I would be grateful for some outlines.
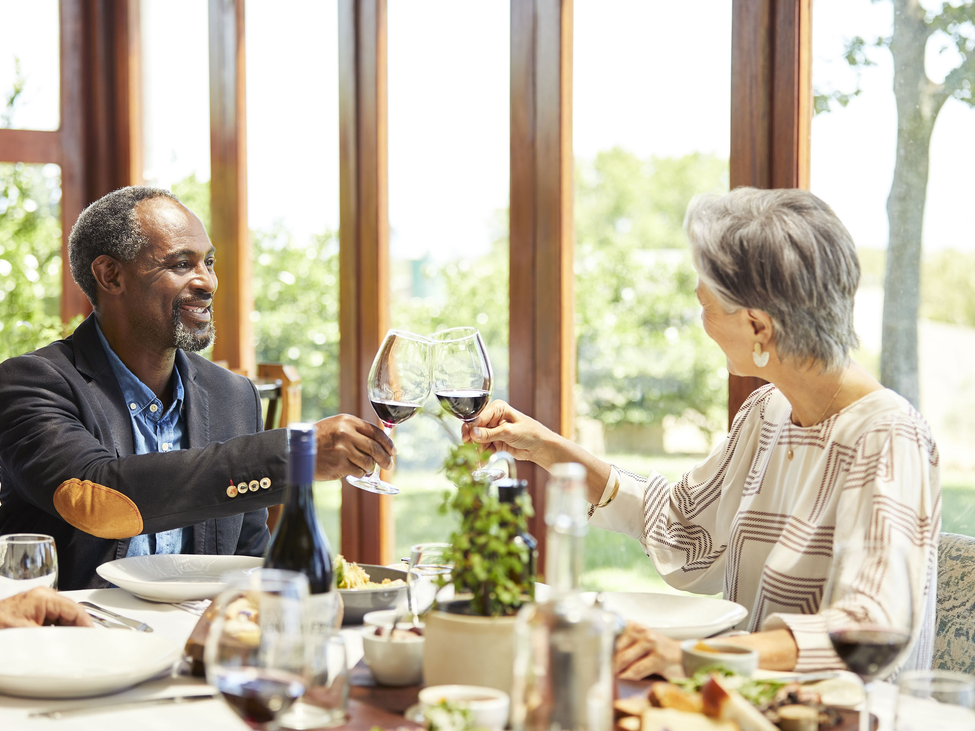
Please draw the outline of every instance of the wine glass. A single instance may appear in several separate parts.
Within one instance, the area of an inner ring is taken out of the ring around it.
[[[204,657],[207,681],[221,693],[228,704],[253,730],[274,731],[280,727],[279,719],[306,690],[306,636],[310,623],[307,610],[309,593],[307,577],[297,572],[274,569],[256,569],[245,575],[225,575],[228,586],[215,600],[216,612],[205,642]]]
[[[0,599],[40,586],[53,588],[57,586],[58,565],[56,548],[53,537],[48,535],[23,533],[0,536]]]
[[[421,407],[430,394],[430,355],[431,341],[426,337],[402,331],[390,330],[386,335],[373,362],[368,379],[368,390],[370,401],[388,436],[393,427],[411,418]],[[347,478],[348,483],[361,489],[380,494],[395,494],[399,492],[398,488],[380,479],[378,463],[373,473],[362,478]]]
[[[434,392],[443,408],[457,418],[466,423],[472,422],[490,401],[493,382],[493,373],[487,350],[478,330],[470,327],[459,327],[438,332],[431,336],[434,343],[433,362],[433,384]],[[474,479],[487,478],[491,480],[500,479],[505,474],[499,469],[481,469],[474,472]]]
[[[823,597],[822,612],[833,648],[848,669],[858,675],[864,683],[864,701],[859,723],[859,731],[870,731],[870,695],[873,681],[889,674],[910,645],[913,622],[914,599],[916,591],[905,548],[901,545],[872,543],[869,539],[866,544],[849,544],[840,547],[835,554],[830,578]]]
[[[433,583],[434,577],[449,575],[453,569],[453,564],[447,559],[447,552],[452,548],[450,543],[420,543],[412,546],[407,575],[409,609],[416,625],[416,618],[432,605],[438,589]],[[430,591],[427,596],[421,598],[418,593],[425,593],[429,587]]]

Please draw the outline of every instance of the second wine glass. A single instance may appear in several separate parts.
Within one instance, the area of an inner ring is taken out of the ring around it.
[[[430,365],[431,341],[426,337],[398,330],[390,330],[386,335],[373,362],[368,379],[368,392],[370,401],[387,435],[391,432],[393,427],[411,418],[422,406],[430,394],[431,380]],[[395,494],[399,492],[398,488],[380,479],[378,464],[373,473],[362,478],[348,478],[348,482],[358,488],[380,494]]]

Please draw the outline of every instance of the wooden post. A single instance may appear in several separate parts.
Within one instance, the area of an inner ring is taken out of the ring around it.
[[[389,254],[387,144],[386,0],[339,0],[340,235],[340,410],[374,421],[376,417],[369,402],[366,385],[369,369],[388,326]],[[394,532],[391,498],[362,491],[343,482],[341,529],[342,553],[351,560],[383,565],[391,560]]]
[[[219,283],[214,299],[214,315],[218,336],[214,344],[213,358],[227,361],[229,367],[253,376],[256,369],[250,314],[253,308],[249,230],[247,224],[246,105],[244,0],[209,0],[210,145],[211,163],[211,239],[216,249],[215,268]]]
[[[572,0],[511,0],[511,162],[510,223],[510,371],[518,376],[509,385],[511,404],[563,435],[570,436],[573,422],[572,395],[575,382],[572,194],[571,102]],[[544,536],[545,487],[547,472],[533,465],[520,465],[519,475],[526,474],[536,513],[529,528],[535,535]]]

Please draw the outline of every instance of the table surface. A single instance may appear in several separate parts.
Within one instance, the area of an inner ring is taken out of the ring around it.
[[[29,699],[0,695],[0,730],[60,729],[75,731],[170,731],[181,728],[215,731],[241,731],[248,728],[219,697],[191,703],[109,709],[59,719],[29,718],[30,713],[82,706],[98,709],[111,702],[197,693],[213,689],[200,679],[175,674],[145,682],[136,687],[112,695],[86,699]],[[345,728],[368,730],[376,724],[384,728],[417,728],[398,715],[415,701],[416,688],[398,689],[375,687],[368,672],[360,662],[362,655],[361,627],[343,628],[351,672],[350,723]],[[173,605],[144,601],[119,588],[64,592],[66,596],[76,600],[86,599],[128,617],[136,618],[149,624],[157,635],[172,639],[183,647],[199,617]],[[899,703],[906,722],[897,731],[941,729],[952,731],[974,728],[968,722],[924,701],[897,696],[894,686],[877,682],[872,710],[880,719],[880,731],[893,731],[893,716]]]

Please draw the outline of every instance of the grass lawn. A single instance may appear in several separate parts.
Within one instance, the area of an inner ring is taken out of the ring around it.
[[[639,543],[625,536],[592,527],[587,537],[583,587],[590,590],[647,591],[681,593],[667,585],[658,575]],[[402,491],[394,500],[394,513],[396,529],[395,558],[408,555],[410,546],[418,542],[447,540],[456,523],[453,517],[440,515],[437,509],[448,486],[443,474],[431,471],[400,471],[394,480]],[[946,471],[942,476],[943,522],[942,531],[975,536],[975,473]],[[607,460],[644,475],[653,467],[673,482],[703,457],[697,455],[683,456],[610,455]],[[340,492],[338,482],[316,483],[316,508],[335,551],[340,544],[340,524],[339,520]]]

